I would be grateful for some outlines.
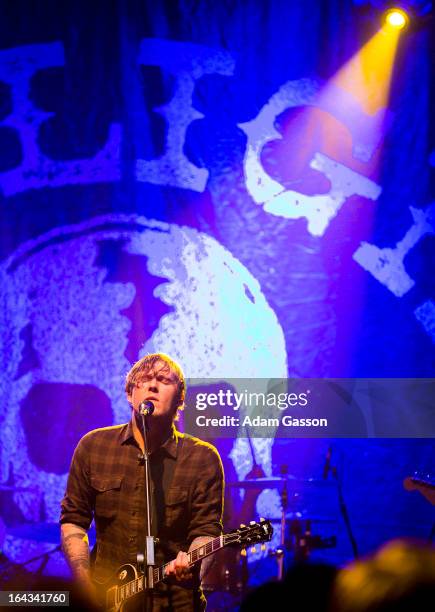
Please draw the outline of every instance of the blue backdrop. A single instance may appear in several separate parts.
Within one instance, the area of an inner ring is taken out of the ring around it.
[[[123,378],[132,362],[147,352],[166,351],[182,364],[187,377],[432,377],[434,369],[435,342],[434,231],[434,126],[429,85],[434,76],[430,59],[430,24],[416,22],[399,40],[386,113],[382,124],[353,91],[338,90],[333,78],[380,28],[378,11],[346,1],[135,1],[127,2],[3,2],[0,30],[0,241],[2,292],[0,497],[4,554],[18,563],[52,547],[57,537],[48,528],[56,522],[72,451],[80,437],[92,428],[127,421],[130,411],[123,392]],[[432,440],[253,440],[218,441],[230,482],[246,477],[256,461],[266,475],[279,475],[284,465],[297,479],[320,478],[329,446],[341,477],[355,535],[363,553],[396,534],[427,536],[432,523],[431,507],[420,495],[403,491],[402,480],[418,469],[429,471],[434,459]],[[352,557],[333,484],[305,485],[294,493],[292,511],[314,520],[317,533],[339,536],[336,548],[315,554],[337,563]],[[277,489],[255,494],[253,512],[279,518],[280,501]],[[228,493],[234,521],[243,496],[238,489]],[[253,556],[261,580],[276,571]],[[61,558],[54,554],[46,571],[61,571]],[[27,525],[40,526],[40,537],[23,529]],[[371,93],[385,86],[375,80]]]

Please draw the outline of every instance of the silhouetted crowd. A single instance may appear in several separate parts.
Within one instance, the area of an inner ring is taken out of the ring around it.
[[[431,611],[435,609],[435,548],[433,544],[409,540],[396,540],[386,544],[373,554],[353,562],[341,568],[325,564],[304,563],[293,565],[282,581],[268,582],[249,593],[239,607],[226,608],[223,603],[222,612],[246,612],[257,611],[268,612],[283,610],[315,612],[410,612]],[[92,612],[97,610],[86,598],[85,594],[73,584],[61,579],[27,574],[27,579],[22,575],[3,580],[2,590],[61,590],[70,592],[70,606],[66,609]]]
[[[326,612],[410,612],[431,611],[435,609],[435,548],[432,544],[406,540],[395,540],[385,545],[374,554],[351,563],[340,569],[324,564],[314,564],[306,563],[293,566],[286,575],[284,581],[266,583],[248,595],[240,607],[240,612],[250,612],[254,610],[284,610]]]

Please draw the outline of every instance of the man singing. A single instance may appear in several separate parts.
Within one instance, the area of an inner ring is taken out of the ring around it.
[[[139,407],[142,402],[151,401],[155,412],[146,417],[149,431],[147,435],[152,487],[152,535],[158,539],[156,546],[156,566],[171,561],[166,572],[167,578],[155,586],[152,597],[153,611],[195,611],[205,609],[205,599],[200,588],[198,567],[189,568],[186,551],[200,546],[222,533],[222,522],[224,478],[221,460],[216,449],[211,445],[177,431],[174,424],[178,411],[184,407],[185,381],[180,366],[163,353],[146,356],[133,365],[126,379],[126,396],[133,409],[130,423],[95,430],[88,433],[79,442],[73,456],[65,495],[61,505],[61,529],[63,550],[75,577],[89,592],[93,592],[87,531],[94,517],[96,526],[96,549],[92,575],[99,582],[106,580],[124,563],[136,563],[137,552],[144,552],[146,515],[143,464],[144,442]]]

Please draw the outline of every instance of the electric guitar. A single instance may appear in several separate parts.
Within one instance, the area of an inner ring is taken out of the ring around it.
[[[269,520],[262,519],[258,522],[251,521],[249,525],[242,525],[237,529],[217,537],[205,544],[194,549],[187,553],[190,567],[226,546],[235,545],[243,547],[252,546],[258,543],[270,541],[273,533],[273,528]],[[139,572],[133,564],[124,564],[116,571],[113,577],[103,585],[98,585],[105,595],[105,611],[110,612],[119,612],[124,604],[134,596],[144,591],[144,574]],[[154,584],[164,580],[166,567],[170,564],[168,563],[153,569],[153,580]]]
[[[403,483],[405,489],[409,491],[413,490],[417,490],[433,505],[435,505],[435,479],[429,474],[421,474],[417,472],[411,477],[406,477]]]

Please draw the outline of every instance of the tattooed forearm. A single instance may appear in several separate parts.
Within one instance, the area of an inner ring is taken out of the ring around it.
[[[88,540],[86,531],[76,525],[66,523],[61,525],[61,533],[62,549],[74,575],[78,580],[87,581],[90,579],[90,565]]]
[[[82,541],[86,542],[87,540],[87,534],[83,535],[82,531],[75,533],[71,533],[62,538],[62,546],[65,547],[67,543],[70,539],[76,538]]]

